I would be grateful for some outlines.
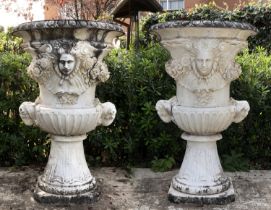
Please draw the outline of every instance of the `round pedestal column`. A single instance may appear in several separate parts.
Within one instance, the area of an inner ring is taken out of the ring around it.
[[[222,204],[234,201],[234,192],[230,178],[225,176],[222,169],[217,150],[216,141],[222,138],[220,134],[208,136],[196,136],[185,133],[181,137],[187,141],[187,148],[181,168],[178,174],[173,178],[169,192],[169,199],[177,203],[187,203],[212,204]]]
[[[52,136],[51,143],[51,147],[49,159],[43,175],[38,178],[38,183],[35,192],[35,198],[40,201],[47,203],[52,203],[56,202],[67,203],[73,202],[75,200],[79,202],[90,202],[96,199],[98,192],[95,192],[96,185],[95,178],[91,174],[86,162],[84,152],[83,145],[83,141],[86,137],[86,134],[81,136],[70,137],[56,136]]]

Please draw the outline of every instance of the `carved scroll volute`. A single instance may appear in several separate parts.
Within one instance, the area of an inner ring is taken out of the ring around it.
[[[220,72],[224,80],[230,83],[232,81],[236,79],[240,76],[241,72],[241,68],[239,64],[235,61],[236,56],[240,51],[246,47],[247,47],[247,42],[245,41],[231,40],[226,40],[228,41],[224,41],[219,44],[220,56],[220,62],[219,69],[220,67]]]
[[[166,63],[165,67],[166,71],[173,79],[177,81],[181,79],[181,78],[185,76],[185,74],[191,70],[191,61],[194,57],[194,53],[192,44],[189,40],[185,39],[177,39],[177,40],[166,42],[163,43],[166,48],[169,49],[172,55],[172,58]],[[179,49],[182,49],[180,53]]]

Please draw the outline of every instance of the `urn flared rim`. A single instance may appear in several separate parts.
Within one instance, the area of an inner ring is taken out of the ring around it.
[[[80,28],[97,29],[122,32],[120,33],[124,34],[124,32],[122,28],[119,24],[109,22],[99,21],[78,20],[40,20],[42,21],[38,21],[26,22],[19,25],[13,29],[13,33],[15,33],[21,31],[31,31],[35,30],[52,29],[72,29],[72,28],[76,29]]]
[[[227,21],[222,21],[198,20],[176,20],[174,21],[170,21],[162,23],[154,24],[156,25],[151,26],[150,30],[153,31],[161,29],[174,28],[196,27],[208,28],[212,27],[213,28],[231,28],[245,30],[251,30],[256,32],[258,31],[256,27],[248,23],[243,22]]]

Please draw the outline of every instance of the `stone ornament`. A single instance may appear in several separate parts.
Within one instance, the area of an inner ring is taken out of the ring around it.
[[[222,169],[217,151],[216,141],[222,138],[221,132],[227,129],[233,122],[238,123],[242,121],[247,115],[250,108],[247,101],[236,101],[230,97],[230,83],[241,75],[241,68],[235,61],[235,55],[247,46],[247,39],[250,35],[254,35],[256,30],[253,26],[245,23],[212,21],[172,21],[152,26],[152,31],[160,37],[162,45],[166,47],[171,54],[171,59],[166,64],[166,71],[176,82],[177,89],[175,96],[168,100],[161,100],[157,102],[156,109],[161,119],[166,123],[173,122],[183,131],[182,138],[187,141],[187,146],[183,162],[180,171],[172,180],[171,186],[169,190],[169,199],[174,202],[181,203],[222,204],[234,201],[234,190],[232,184],[231,179],[224,174]]]
[[[24,41],[23,46],[25,50],[31,54],[33,59],[28,69],[29,76],[39,84],[40,93],[35,102],[23,102],[19,109],[21,118],[26,125],[32,126],[37,126],[44,131],[49,133],[51,137],[51,149],[49,159],[44,173],[39,177],[36,189],[34,193],[34,198],[40,202],[51,203],[73,203],[90,202],[97,199],[99,193],[96,189],[96,182],[89,170],[84,156],[83,141],[86,137],[87,133],[93,130],[98,126],[109,126],[115,118],[116,112],[115,105],[109,102],[101,103],[95,96],[95,90],[97,84],[105,82],[109,79],[110,74],[106,65],[102,60],[113,46],[114,48],[114,39],[124,34],[121,27],[115,24],[91,21],[58,20],[56,21],[39,21],[22,24],[15,28],[13,33],[17,36],[22,37]]]
[[[46,43],[37,42],[31,47],[33,52],[35,52],[33,60],[28,69],[28,73],[32,79],[36,81],[53,94],[57,96],[59,104],[76,104],[78,97],[82,94],[89,88],[96,85],[96,83],[103,82],[109,79],[110,74],[106,66],[99,57],[95,57],[95,51],[99,51],[87,41],[78,41],[78,42],[67,40],[53,40]]]

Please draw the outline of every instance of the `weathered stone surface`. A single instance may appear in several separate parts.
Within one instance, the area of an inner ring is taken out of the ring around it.
[[[225,205],[178,204],[174,204],[168,201],[167,195],[172,176],[176,174],[177,170],[161,173],[155,173],[148,169],[132,169],[132,173],[130,174],[123,170],[118,168],[92,168],[92,174],[98,177],[97,182],[98,188],[101,194],[97,202],[89,204],[68,204],[64,205],[54,204],[50,205],[46,204],[40,204],[33,199],[33,193],[36,183],[36,177],[42,173],[43,169],[39,167],[24,167],[20,168],[0,168],[0,209],[3,210],[67,210],[148,210],[238,210],[271,210],[271,171],[253,171],[247,172],[225,173],[232,179],[236,194],[236,198],[235,202]]]
[[[209,194],[196,195],[198,194],[189,194],[180,192],[176,190],[171,186],[169,190],[168,197],[169,200],[175,203],[191,203],[203,205],[204,204],[215,204],[222,205],[227,204],[231,202],[235,201],[235,195],[233,187],[231,182],[229,182],[230,186],[231,187],[227,187],[227,189],[221,193],[213,194],[207,195]]]
[[[39,186],[35,188],[33,196],[38,202],[50,204],[66,204],[64,205],[73,204],[84,204],[91,203],[97,201],[98,198],[100,193],[96,188],[96,187],[85,193],[81,193],[70,195],[63,195],[47,193],[47,192],[40,190]]]
[[[27,71],[30,77],[38,83],[40,92],[35,102],[23,102],[19,109],[21,117],[25,124],[30,126],[33,125],[50,134],[51,148],[48,162],[44,172],[38,179],[37,189],[34,192],[37,201],[48,203],[80,203],[84,202],[88,203],[96,200],[99,194],[96,190],[96,181],[88,168],[85,158],[83,146],[83,141],[86,137],[87,133],[94,130],[98,125],[109,126],[113,121],[116,115],[116,110],[115,105],[109,102],[101,103],[95,96],[96,85],[109,79],[110,75],[107,66],[103,61],[104,56],[114,47],[113,41],[123,34],[121,27],[119,25],[96,21],[55,20],[51,21],[41,21],[25,23],[20,25],[13,30],[14,35],[22,37],[24,41],[22,45],[26,51],[30,53],[32,57],[32,61]]]
[[[78,20],[51,20],[49,21],[34,21],[21,24],[13,29],[15,30],[13,31],[22,31],[39,29],[43,28],[44,29],[54,29],[65,28],[69,28],[73,29],[78,28],[97,29],[108,30],[123,32],[123,31],[120,25],[116,25],[116,24],[112,22],[112,24],[109,22],[94,21]]]
[[[167,62],[165,67],[166,71],[176,82],[176,95],[168,100],[161,100],[157,102],[156,109],[161,119],[166,123],[173,122],[183,131],[182,138],[187,141],[187,145],[185,155],[179,172],[172,180],[169,192],[169,200],[178,203],[219,204],[223,204],[234,200],[234,192],[231,181],[223,172],[220,162],[217,150],[216,141],[222,138],[220,133],[228,128],[233,122],[237,123],[242,121],[247,115],[250,108],[247,101],[236,101],[230,97],[230,83],[241,75],[241,67],[235,61],[235,55],[247,46],[247,38],[251,35],[255,35],[254,27],[245,23],[214,21],[173,21],[155,25],[152,28],[153,32],[158,34],[161,39],[161,44],[168,49],[171,55],[171,59]]]
[[[193,21],[171,21],[154,25],[151,28],[151,30],[162,29],[169,28],[173,28],[192,27],[203,27],[222,28],[234,28],[246,30],[252,30],[257,31],[257,28],[247,23],[238,22],[226,21],[220,21],[200,20],[195,20]]]

